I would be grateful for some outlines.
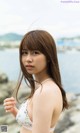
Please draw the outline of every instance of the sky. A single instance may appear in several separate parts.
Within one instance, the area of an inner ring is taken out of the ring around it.
[[[68,36],[68,37],[80,35],[80,0],[0,0],[0,35],[11,32],[15,32],[19,34],[24,34],[29,31],[32,30],[37,29],[41,29],[49,31],[52,35],[57,38],[58,37],[64,37]]]

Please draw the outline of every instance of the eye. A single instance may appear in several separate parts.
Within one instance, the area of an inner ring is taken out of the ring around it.
[[[40,54],[40,52],[38,51],[33,51],[34,56],[35,55]]]
[[[21,54],[23,55],[27,55],[29,53],[27,51],[23,50],[22,50]]]

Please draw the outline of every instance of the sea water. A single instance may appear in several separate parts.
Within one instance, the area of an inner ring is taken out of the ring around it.
[[[58,53],[58,55],[59,65],[62,79],[62,83],[65,90],[68,92],[80,93],[80,52],[74,51],[75,52],[71,51],[65,51],[67,52],[62,53],[64,52]],[[18,49],[3,49],[5,50],[0,50],[0,71],[6,73],[8,76],[9,80],[14,81],[15,81],[19,78],[18,77],[20,70],[19,58],[19,54]]]

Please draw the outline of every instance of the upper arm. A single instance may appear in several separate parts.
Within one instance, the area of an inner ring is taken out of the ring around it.
[[[33,103],[33,128],[32,133],[49,133],[51,122],[53,112],[54,108],[53,101],[52,103],[53,96],[50,91],[46,91],[49,89],[45,89],[47,90],[45,91],[40,92],[39,89],[35,95],[34,94]]]

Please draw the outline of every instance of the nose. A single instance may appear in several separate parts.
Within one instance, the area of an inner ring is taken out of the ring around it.
[[[26,60],[28,62],[32,62],[33,58],[32,60],[32,57],[30,53],[28,55],[27,53]]]

